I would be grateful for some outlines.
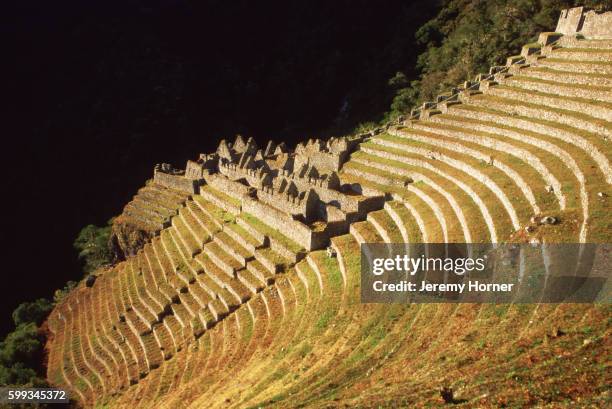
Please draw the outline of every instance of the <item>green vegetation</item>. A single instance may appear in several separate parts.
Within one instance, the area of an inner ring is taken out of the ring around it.
[[[48,299],[41,298],[33,302],[26,302],[18,306],[15,310],[12,315],[13,320],[16,326],[19,326],[23,324],[33,323],[37,325],[40,325],[52,309],[53,305]]]
[[[70,291],[76,287],[78,283],[75,281],[68,281],[63,289],[58,289],[55,291],[53,299],[55,304],[59,303]]]
[[[45,377],[45,369],[43,365],[45,337],[44,332],[40,327],[51,311],[54,305],[62,301],[66,295],[79,284],[75,281],[68,281],[63,289],[57,289],[53,296],[53,301],[43,298],[30,302],[24,302],[17,307],[11,315],[16,329],[6,335],[0,343],[0,386],[44,387],[48,386]],[[79,257],[83,262],[83,272],[88,273],[103,265],[111,262],[111,252],[108,244],[111,230],[112,219],[103,227],[89,225],[83,228],[78,235],[73,245],[79,252]]]
[[[604,10],[612,8],[610,2],[558,0],[496,0],[492,1],[476,0],[446,0],[437,16],[420,27],[416,33],[416,41],[419,46],[425,47],[425,51],[419,55],[417,64],[418,78],[411,78],[399,71],[387,82],[395,94],[385,120],[403,114],[418,103],[435,99],[436,95],[468,79],[472,79],[479,73],[488,72],[489,67],[495,65],[503,65],[508,56],[518,54],[525,43],[533,46],[540,32],[546,32],[555,27],[560,9],[582,5],[589,6]]]
[[[112,218],[105,227],[100,227],[93,225],[88,225],[81,230],[73,244],[74,248],[79,251],[78,257],[83,263],[83,271],[87,273],[91,272],[103,265],[110,263],[112,255],[108,244],[111,232]]]
[[[48,300],[42,298],[32,302],[26,302],[18,306],[12,315],[16,328],[5,337],[0,343],[0,386],[12,385],[33,386],[45,386],[44,373],[44,368],[42,367],[44,338],[39,326],[52,309],[52,303]]]

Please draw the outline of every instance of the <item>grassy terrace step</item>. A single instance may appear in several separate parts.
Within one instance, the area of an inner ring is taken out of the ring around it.
[[[370,222],[366,221],[361,222],[353,223],[350,228],[350,232],[357,240],[360,244],[367,243],[384,243],[384,239],[379,235],[374,227]]]
[[[403,243],[405,242],[399,227],[386,211],[384,209],[369,213],[366,220],[371,223],[382,238],[388,243]]]
[[[170,236],[173,240],[168,241],[165,248],[169,256],[175,260],[175,275],[171,275],[168,282],[172,281],[171,285],[177,288],[183,288],[188,284],[194,281],[195,277],[198,273],[199,267],[192,257],[190,253],[185,250],[174,231],[170,231]],[[177,277],[180,281],[176,281]]]
[[[520,71],[520,75],[531,78],[536,78],[544,80],[549,80],[561,82],[565,82],[569,84],[579,85],[577,84],[600,86],[612,86],[612,74],[604,74],[584,72],[578,72],[568,71],[542,66],[534,66]]]
[[[97,362],[98,371],[105,377],[106,388],[116,389],[118,379],[116,376],[116,371],[119,370],[118,365],[112,354],[105,344],[108,341],[100,336],[95,325],[95,320],[100,317],[95,315],[94,299],[93,291],[82,294],[85,297],[80,302],[83,307],[80,309],[79,316],[81,329],[86,335],[89,348],[94,358]]]
[[[203,253],[196,256],[196,262],[200,264],[204,272],[204,273],[197,276],[196,279],[212,298],[216,298],[225,285],[226,279],[229,278],[226,273],[222,270],[210,259],[206,253]]]
[[[608,62],[594,61],[573,61],[565,59],[553,57],[547,57],[547,58],[539,60],[537,66],[551,67],[552,68],[574,72],[581,72],[605,74],[612,74],[612,67]]]
[[[456,233],[463,232],[463,237],[468,242],[486,240],[497,241],[498,236],[505,237],[514,231],[513,225],[508,215],[508,210],[499,204],[495,206],[499,199],[488,190],[484,190],[477,182],[467,182],[473,180],[466,174],[459,173],[454,174],[445,172],[439,173],[441,165],[418,160],[414,161],[405,152],[393,148],[379,147],[366,148],[362,146],[363,154],[354,155],[355,163],[351,163],[349,167],[358,167],[369,173],[383,172],[402,175],[408,173],[414,175],[417,182],[410,185],[406,188],[425,200],[440,220],[444,232],[443,243],[458,237],[452,231]],[[448,210],[437,211],[436,206],[442,206],[446,201],[449,205]],[[455,219],[460,223],[460,227],[454,228],[447,224]],[[444,198],[436,199],[440,194]],[[427,164],[432,169],[426,169]],[[470,220],[469,226],[466,220]]]
[[[185,328],[189,328],[191,320],[193,317],[185,306],[179,303],[172,303],[171,307],[173,314],[179,323],[181,327]]]
[[[178,208],[185,199],[179,200],[172,200],[163,194],[153,190],[141,189],[133,199],[133,202],[138,203],[142,203],[155,209],[162,215],[166,215],[176,214]]]
[[[185,346],[184,332],[182,327],[176,316],[174,314],[166,316],[164,320],[164,325],[169,333],[172,337],[176,352],[180,350]]]
[[[576,97],[564,97],[557,94],[538,91],[534,91],[516,87],[511,85],[503,84],[487,89],[486,94],[514,100],[518,102],[529,101],[551,108],[580,112],[594,119],[598,119],[604,121],[608,121],[612,116],[612,104],[598,100]]]
[[[256,237],[251,234],[243,227],[236,223],[229,223],[224,226],[224,233],[229,236],[237,242],[243,247],[254,253],[256,249],[262,247],[266,244],[264,240],[260,240]]]
[[[156,254],[162,266],[162,268],[169,280],[173,273],[177,272],[179,269],[179,264],[183,262],[183,255],[179,251],[185,251],[184,248],[177,247],[177,240],[173,233],[173,229],[166,229],[161,231],[159,243],[155,250],[157,250]]]
[[[169,215],[176,214],[178,208],[187,200],[188,196],[187,194],[180,196],[180,198],[155,189],[151,189],[147,187],[138,191],[133,200],[136,201],[140,200],[146,205],[158,209],[161,214]]]
[[[405,128],[394,132],[395,137],[383,138],[392,143],[394,147],[400,146],[404,149],[417,153],[426,152],[435,152],[435,155],[442,155],[442,161],[447,162],[456,168],[469,173],[477,178],[488,187],[495,190],[497,197],[501,192],[506,193],[516,198],[523,196],[524,201],[516,200],[515,208],[521,205],[528,207],[535,213],[540,213],[540,206],[552,203],[550,196],[546,190],[546,185],[550,184],[560,190],[560,185],[536,157],[525,151],[520,151],[511,155],[506,150],[512,147],[505,144],[501,146],[493,144],[489,146],[483,146],[488,140],[470,138],[470,135],[463,135],[456,129],[450,130],[430,125],[428,120],[423,123],[415,123],[412,128]],[[527,165],[532,164],[537,165],[537,170]],[[398,145],[400,141],[408,144]]]
[[[200,305],[192,294],[188,291],[179,294],[179,300],[178,298],[179,303],[183,305],[188,312],[191,317],[196,316],[200,307]]]
[[[554,58],[558,58],[568,60],[581,62],[586,61],[592,61],[605,62],[609,64],[612,63],[612,50],[608,49],[582,48],[565,47],[563,48],[558,48],[553,50],[551,54]]]
[[[148,368],[146,363],[144,351],[137,337],[128,326],[128,324],[120,321],[116,326],[121,342],[125,343],[130,354],[132,355],[134,368],[140,379],[148,373]]]
[[[161,223],[169,215],[159,211],[155,207],[155,206],[148,203],[143,200],[135,199],[126,205],[124,209],[127,213],[136,217],[146,218],[156,223]]]
[[[419,243],[423,241],[419,225],[411,212],[401,201],[392,201],[386,202],[384,208],[388,215],[395,223],[397,225],[404,243]]]
[[[159,367],[163,363],[164,358],[158,344],[153,332],[141,337],[141,344],[146,354],[146,359],[149,372],[150,371]]]
[[[158,281],[151,271],[149,260],[145,252],[139,253],[139,257],[142,261],[140,269],[141,275],[136,277],[136,284],[138,287],[140,293],[146,293],[150,302],[150,308],[152,308],[152,312],[159,318],[167,308],[169,301],[158,291],[158,286],[166,281],[160,276]],[[147,283],[143,282],[145,281],[144,277],[146,277]]]
[[[252,296],[252,292],[242,281],[237,278],[233,278],[227,282],[226,287],[229,292],[237,299],[238,299],[241,304],[249,300]],[[248,274],[248,270],[239,270],[242,271],[246,271]]]
[[[270,248],[262,248],[256,250],[255,254],[255,258],[263,267],[269,271],[274,274],[284,271],[292,262],[279,254]]]
[[[483,153],[494,161],[492,166],[500,168],[509,177],[516,180],[517,187],[521,189],[532,205],[532,200],[536,200],[540,208],[564,208],[567,200],[561,189],[561,184],[558,178],[551,169],[558,167],[558,161],[545,161],[551,155],[545,155],[541,148],[536,148],[520,142],[510,141],[506,138],[501,138],[494,134],[488,133],[450,124],[443,123],[443,119],[435,118],[434,120],[415,123],[414,128],[427,131],[432,135],[443,135],[450,141],[458,139],[464,141],[461,146]],[[547,190],[547,186],[552,186],[554,191],[552,196]]]
[[[128,204],[140,208],[153,214],[165,218],[172,215],[175,215],[180,204],[170,208],[166,204],[158,202],[157,197],[146,194],[139,194]]]
[[[221,247],[220,247],[215,240],[214,242],[207,243],[204,247],[203,251],[218,268],[222,271],[228,276],[234,278],[237,270],[243,267],[241,263],[229,254]]]
[[[181,203],[189,196],[186,192],[178,190],[173,189],[151,181],[146,183],[145,189],[157,192],[161,195],[176,203]]]
[[[157,341],[160,346],[160,350],[162,354],[164,360],[170,359],[176,352],[176,351],[173,339],[170,333],[167,328],[163,323],[158,323],[153,328],[153,334]]]
[[[220,208],[234,215],[239,215],[241,207],[241,202],[237,199],[208,185],[200,186],[200,195]]]
[[[513,87],[522,88],[528,90],[546,93],[553,93],[562,97],[587,99],[603,102],[612,102],[612,87],[608,86],[600,85],[572,84],[548,79],[533,78],[529,76],[527,71],[526,75],[516,75],[503,80],[503,84],[509,85]]]
[[[137,293],[145,305],[154,316],[159,317],[163,312],[166,305],[156,289],[157,285],[156,277],[154,277],[150,269],[150,265],[145,252],[141,249],[135,257],[130,261],[131,273]]]
[[[204,199],[198,201],[195,197],[194,200],[188,201],[186,204],[194,219],[206,233],[210,236],[221,229],[223,223],[217,220],[212,216],[210,212],[205,212],[201,206],[207,206],[212,209],[212,204],[204,201]]]
[[[262,290],[267,284],[261,280],[254,274],[250,271],[246,269],[243,269],[237,272],[237,278],[243,283],[245,287],[249,289],[252,293],[256,293]]]
[[[590,39],[580,38],[562,37],[561,41],[561,45],[566,47],[573,48],[578,48],[583,49],[587,48],[604,49],[612,49],[612,41],[608,39]]]
[[[185,224],[180,218],[176,217],[172,219],[173,229],[169,229],[170,234],[173,236],[176,245],[183,253],[185,257],[189,258],[200,252],[202,245],[196,238]]]
[[[152,324],[156,321],[156,317],[152,314],[148,312],[146,308],[141,303],[138,297],[135,289],[123,270],[117,276],[117,280],[121,293],[123,308],[125,312],[124,316],[130,319],[130,328],[135,329],[141,334],[143,334],[149,331]]]
[[[275,273],[272,272],[260,262],[256,259],[248,262],[247,265],[247,270],[250,272],[261,281],[267,284],[273,284],[275,277]]]
[[[109,330],[113,322],[110,312],[110,305],[112,302],[112,294],[108,293],[110,280],[105,277],[97,280],[96,286],[92,287],[96,290],[93,297],[95,305],[93,306],[94,316],[96,318],[93,322],[96,330],[100,336],[110,355],[114,360],[115,366],[120,366],[124,370],[123,374],[128,381],[128,375],[127,362],[119,345],[114,342],[114,338],[108,334]]]
[[[198,304],[202,307],[206,306],[213,298],[209,292],[202,287],[197,280],[193,283],[189,284],[188,288],[188,292],[191,294]]]
[[[340,314],[343,294],[341,273],[336,259],[327,257],[323,251],[311,252],[307,258],[313,269],[318,271],[320,276],[324,277],[324,287],[325,294],[317,304],[318,309],[314,325],[310,325],[308,330],[299,332],[312,347],[312,352],[318,359],[300,359],[295,363],[306,368],[300,375],[300,382],[291,382],[285,390],[285,396],[277,399],[287,399],[290,395],[293,402],[296,397],[303,402],[309,402],[302,397],[309,399],[317,395],[317,387],[322,384],[327,385],[327,378],[336,366],[337,362],[336,358],[342,351],[352,333],[355,329],[350,320],[353,316],[346,317]],[[256,406],[270,399],[268,394],[260,394],[254,402]],[[307,323],[313,321],[301,319]],[[342,334],[341,338],[337,334]]]
[[[561,149],[559,141],[545,135],[509,127],[490,121],[474,119],[460,114],[468,112],[455,110],[450,114],[443,114],[428,122],[428,126],[440,127],[460,135],[475,135],[495,142],[500,141],[505,145],[516,148],[517,150],[531,153],[554,178],[547,180],[554,190],[561,206],[564,198],[567,206],[571,207],[576,205],[575,198],[572,198],[572,191],[567,191],[567,183],[575,179],[575,175],[581,171],[573,158],[566,149]],[[560,187],[555,185],[554,180],[563,181]]]
[[[516,119],[495,111],[485,110],[478,110],[468,106],[460,108],[453,107],[452,113],[457,115],[440,115],[434,121],[475,130],[495,133],[500,138],[510,138],[528,143],[536,148],[549,169],[556,175],[558,180],[563,181],[561,188],[567,198],[567,209],[581,208],[583,223],[588,214],[598,209],[603,203],[596,199],[597,192],[608,188],[602,174],[598,172],[590,155],[594,154],[595,150],[584,151],[567,143],[567,138],[562,139],[553,137],[548,134],[534,132],[530,129],[537,127],[531,125],[527,119]],[[504,125],[502,118],[507,118],[508,123],[525,122],[524,126],[520,128]],[[594,227],[600,223],[591,223]],[[542,130],[550,132],[546,128]]]
[[[244,212],[239,215],[238,224],[246,230],[257,239],[261,241],[265,237],[267,237],[277,245],[285,249],[287,253],[297,254],[301,254],[305,251],[302,246],[285,236],[277,230],[269,226],[249,213]]]
[[[323,287],[322,278],[316,274],[314,270],[310,266],[306,260],[303,260],[295,265],[296,274],[305,287],[307,292],[307,296],[309,301],[318,299],[319,296],[323,295]]]
[[[605,203],[597,199],[597,192],[608,190],[607,182],[612,182],[612,171],[610,171],[609,158],[612,154],[612,149],[600,136],[585,130],[527,116],[513,115],[487,107],[462,104],[453,107],[450,111],[453,123],[464,121],[464,127],[492,132],[504,137],[519,140],[535,145],[540,144],[543,150],[549,152],[550,160],[557,159],[558,166],[552,169],[559,175],[558,179],[563,181],[563,190],[568,198],[568,208],[582,208],[582,226],[579,233],[579,240],[587,240],[583,235],[588,233],[595,240],[603,234],[599,223],[591,223],[587,232],[584,222],[588,214],[600,215],[608,212],[602,208]],[[569,170],[562,173],[562,165],[566,165]],[[572,233],[566,239],[576,240]],[[448,115],[444,115],[435,120],[443,120]]]
[[[143,283],[137,278],[142,278],[134,272],[133,267],[131,264],[129,269],[127,269],[126,274],[128,277],[130,287],[134,289],[131,296],[132,298],[136,297],[139,301],[139,303],[144,309],[142,310],[138,309],[137,312],[140,318],[146,322],[148,326],[152,326],[156,322],[163,313],[163,307],[150,298]]]
[[[493,172],[489,176],[486,162],[472,162],[468,159],[460,160],[461,156],[453,156],[443,152],[438,148],[434,151],[430,150],[427,145],[403,138],[384,136],[365,144],[370,154],[375,153],[380,157],[395,160],[401,160],[412,166],[422,167],[453,182],[469,195],[479,208],[488,224],[493,225],[487,210],[487,204],[491,205],[498,200],[503,206],[515,229],[519,229],[519,218],[529,218],[535,209],[528,205],[520,195],[513,195],[512,203],[504,191],[515,188],[514,183],[506,178],[497,177],[493,180]],[[422,174],[418,180],[426,180]],[[444,186],[448,182],[445,182],[440,186]],[[389,170],[395,170],[392,166]],[[385,165],[378,159],[379,163]],[[502,214],[497,217],[504,217]]]
[[[241,304],[243,301],[239,295],[242,292],[240,287],[234,288],[235,283],[235,279],[231,279],[222,271],[204,254],[200,254],[196,258],[203,268],[206,273],[200,274],[196,277],[198,283],[209,295],[213,299],[219,298],[228,308],[234,308]]]
[[[245,267],[247,261],[253,258],[254,249],[253,251],[246,248],[239,242],[234,239],[233,236],[228,235],[227,230],[231,229],[224,229],[224,231],[218,233],[214,236],[214,240],[224,251],[235,259],[239,262],[241,267]]]
[[[418,228],[417,234],[422,237],[422,242],[466,242],[463,233],[456,236],[451,234],[446,240],[445,235],[440,222],[446,222],[444,217],[440,218],[436,217],[429,204],[420,197],[407,190],[398,188],[390,189],[385,186],[378,185],[369,178],[365,178],[343,173],[342,176],[342,181],[346,183],[358,183],[363,186],[383,191],[384,188],[393,193],[396,200],[401,200],[406,208],[413,218]],[[449,214],[453,211],[449,206],[447,206]],[[443,201],[437,203],[441,206],[445,205]],[[344,173],[348,169],[345,164]]]
[[[118,327],[114,324],[115,320],[113,318],[116,316],[112,312],[114,304],[108,302],[106,305],[105,313],[107,314],[107,319],[114,323],[112,329],[107,329],[106,334],[113,344],[119,351],[122,358],[124,360],[127,372],[126,373],[129,383],[135,383],[138,379],[137,362],[132,350],[133,349],[129,349],[124,337],[120,333]]]
[[[77,352],[78,359],[85,370],[95,389],[94,391],[96,395],[105,394],[107,389],[107,382],[105,370],[92,347],[91,341],[86,330],[86,326],[83,320],[84,310],[84,298],[81,296],[78,297],[79,302],[72,311],[72,315],[75,332],[79,337],[79,348]]]
[[[555,108],[529,102],[525,100],[501,97],[490,94],[484,94],[470,100],[470,106],[475,105],[479,107],[500,111],[512,116],[520,116],[530,118],[533,122],[546,121],[557,126],[579,129],[596,134],[608,135],[612,135],[612,124],[610,121],[598,119],[580,112],[564,109]]]
[[[214,289],[217,294],[221,293],[224,298],[234,298],[238,304],[243,303],[250,298],[251,293],[236,277],[236,271],[243,267],[239,266],[229,274],[229,271],[224,270],[222,264],[218,261],[222,258],[227,258],[236,262],[227,255],[221,256],[219,254],[222,250],[219,248],[213,252],[205,252],[198,260],[204,269],[206,273],[215,283],[219,287]],[[228,299],[225,304],[233,306],[236,304]],[[231,293],[232,297],[226,297],[227,292]],[[205,286],[210,287],[209,283]]]
[[[95,401],[96,397],[92,380],[90,380],[85,369],[80,360],[77,352],[80,348],[80,341],[76,330],[72,312],[69,307],[65,312],[66,318],[66,329],[64,343],[64,350],[66,366],[66,372],[67,376],[76,389],[81,391],[82,395],[87,396],[88,401]]]
[[[167,281],[166,274],[170,271],[163,268],[165,267],[158,258],[157,253],[156,246],[158,246],[160,242],[159,236],[152,239],[153,240],[144,246],[141,254],[144,256],[146,263],[141,264],[143,268],[148,267],[144,270],[147,274],[147,279],[150,283],[154,283],[156,286],[163,282]]]
[[[452,237],[459,237],[459,241],[471,241],[469,229],[463,229],[459,226],[452,226],[449,230],[449,222],[455,220],[460,221],[464,219],[462,211],[458,206],[454,197],[445,191],[439,191],[420,182],[419,187],[411,186],[404,188],[396,188],[392,191],[395,198],[401,198],[414,216],[424,237],[439,237],[441,241],[446,242]],[[382,169],[365,165],[356,160],[345,167],[344,171],[359,175],[361,186],[369,186],[377,173],[386,172]],[[435,221],[426,228],[426,220],[420,214],[433,215],[430,219]],[[451,217],[454,211],[458,217]],[[372,161],[363,161],[371,165]]]
[[[146,212],[142,209],[128,204],[124,209],[123,213],[119,216],[120,220],[129,219],[130,222],[138,226],[141,226],[145,228],[149,228],[153,230],[157,230],[162,227],[162,223],[164,219],[157,215],[153,215],[150,213]]]
[[[204,197],[200,195],[195,195],[193,198],[194,202],[198,205],[203,214],[207,215],[208,222],[212,223],[217,226],[218,231],[222,229],[225,223],[229,223],[235,220],[235,216],[218,206],[214,203],[208,200]]]
[[[481,97],[483,104],[474,105],[470,104],[462,104],[453,106],[449,112],[456,115],[495,123],[499,127],[519,130],[537,139],[547,138],[556,144],[560,141],[571,144],[589,154],[593,162],[597,163],[604,175],[612,175],[612,170],[608,159],[612,153],[612,148],[602,139],[600,134],[591,130],[568,125],[561,122],[557,122],[556,119],[562,121],[569,115],[577,115],[576,113],[561,111],[550,111],[557,114],[555,121],[548,119],[539,119],[550,115],[542,113],[537,105],[524,103],[519,106],[508,104],[508,100],[484,96]],[[496,103],[500,103],[499,107],[505,109],[493,108]],[[612,177],[608,177],[608,181],[612,183]],[[580,119],[580,115],[575,118]]]
[[[199,245],[206,242],[210,240],[211,235],[209,234],[208,230],[203,227],[196,218],[189,207],[182,207],[179,213],[179,217],[183,223],[188,229],[195,240]]]
[[[228,314],[229,314],[229,310],[226,305],[222,303],[219,299],[215,299],[209,303],[209,309],[215,320],[218,321],[224,317]]]

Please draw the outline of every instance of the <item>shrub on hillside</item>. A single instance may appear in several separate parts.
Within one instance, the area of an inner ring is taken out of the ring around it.
[[[112,255],[109,246],[109,240],[111,233],[112,220],[109,220],[106,226],[100,227],[93,225],[88,225],[81,230],[74,242],[74,246],[79,252],[78,258],[83,261],[83,269],[85,273],[91,272],[101,266],[110,263]]]
[[[436,16],[417,30],[416,37],[418,43],[426,47],[426,51],[419,56],[417,67],[420,72],[420,78],[397,89],[391,108],[392,116],[406,112],[418,102],[434,100],[435,96],[466,80],[471,79],[481,72],[487,72],[490,66],[504,64],[506,57],[518,54],[523,45],[536,40],[539,33],[554,30],[561,9],[577,6],[586,6],[601,10],[612,9],[612,1],[532,0],[447,0]]]
[[[39,326],[48,315],[53,307],[52,303],[48,300],[44,298],[41,298],[32,302],[25,302],[19,305],[12,315],[13,320],[16,326],[28,323],[33,323]]]
[[[35,323],[31,322],[20,325],[12,332],[7,335],[5,339],[0,342],[0,385],[39,385],[44,382],[41,375],[42,371],[40,367],[42,362],[44,338]]]

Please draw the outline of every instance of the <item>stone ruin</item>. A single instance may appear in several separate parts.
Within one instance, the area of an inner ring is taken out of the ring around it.
[[[612,38],[612,13],[599,13],[593,10],[587,10],[583,7],[577,7],[569,9],[563,10],[557,24],[556,33],[569,36],[580,35],[593,39],[607,39]]]
[[[331,138],[327,141],[312,139],[298,145],[292,153],[284,143],[276,144],[270,140],[262,150],[252,138],[245,139],[239,134],[233,143],[222,139],[215,153],[201,154],[197,160],[189,160],[184,171],[165,164],[155,166],[154,180],[162,185],[197,195],[200,186],[208,185],[239,201],[242,211],[253,215],[268,225],[279,230],[307,250],[324,248],[332,236],[347,233],[351,222],[365,219],[368,212],[382,208],[384,201],[384,196],[362,196],[356,193],[348,186],[343,186],[337,173],[361,141],[369,135]]]
[[[165,163],[160,164],[156,164],[154,168],[154,181],[164,186],[178,190],[187,192],[191,194],[196,192],[197,187],[194,180],[186,176],[186,171],[184,170],[174,168],[171,164]]]

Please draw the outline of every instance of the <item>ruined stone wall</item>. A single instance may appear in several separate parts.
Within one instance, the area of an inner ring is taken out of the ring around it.
[[[253,215],[264,223],[278,230],[282,234],[291,239],[302,246],[307,250],[312,250],[324,247],[327,240],[327,235],[323,233],[313,232],[308,226],[301,222],[294,219],[285,213],[269,205],[254,199],[248,198],[244,198],[242,202],[242,210]]]
[[[349,233],[349,222],[345,221],[338,221],[330,222],[326,225],[325,232],[328,237],[332,237],[341,235]]]
[[[182,175],[174,175],[155,170],[154,173],[154,181],[166,187],[178,190],[187,192],[192,194],[197,192],[197,184],[194,180],[186,178]]]
[[[310,184],[306,180],[299,178],[293,178],[291,179],[300,190],[304,190],[312,188],[322,201],[326,203],[334,202],[338,204],[343,211],[348,212],[354,212],[358,211],[358,200],[354,197],[348,196],[338,191]]]
[[[190,160],[188,160],[186,167],[185,173],[185,177],[191,179],[199,179],[203,178],[204,172],[204,167],[200,164],[194,161]]]
[[[568,35],[583,34],[586,38],[599,39],[612,39],[612,12],[600,13],[593,11],[585,11],[583,7],[577,7],[571,9],[563,10],[560,15],[556,29],[556,32]]]
[[[247,196],[249,193],[249,187],[241,183],[227,178],[227,177],[217,174],[212,174],[208,175],[205,175],[205,180],[207,184],[220,191],[226,194],[235,198],[240,199],[244,196]]]
[[[261,188],[262,186],[270,183],[272,178],[270,173],[262,169],[254,169],[242,168],[232,163],[224,163],[219,165],[219,172],[228,178],[234,180],[245,179],[252,187]]]
[[[368,213],[373,211],[382,209],[384,206],[385,200],[384,196],[369,196],[371,197],[362,198],[359,202],[359,207],[358,211],[361,216],[365,217]]]
[[[307,156],[303,155],[296,155],[294,167],[298,168],[305,164],[311,165],[317,168],[320,172],[333,171],[337,171],[340,169],[341,165],[346,158],[347,154],[333,154],[325,152],[320,152],[316,153],[312,153]]]
[[[584,14],[584,21],[580,33],[588,38],[599,39],[608,39],[612,38],[612,12],[598,14],[592,10]]]
[[[294,215],[300,215],[305,216],[306,212],[306,202],[298,197],[294,197],[276,193],[269,187],[257,191],[257,198],[261,201],[284,212]]]

